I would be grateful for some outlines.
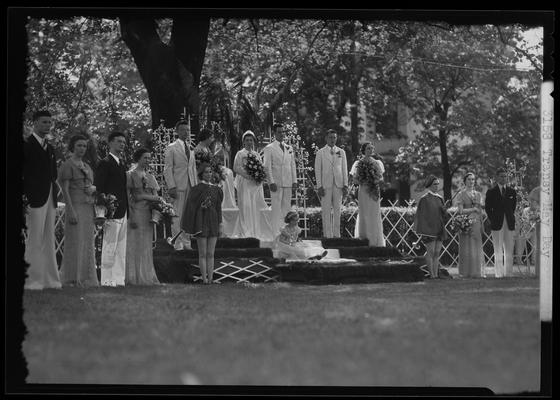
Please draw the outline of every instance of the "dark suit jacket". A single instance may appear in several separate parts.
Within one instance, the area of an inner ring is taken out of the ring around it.
[[[485,209],[491,223],[491,230],[501,230],[505,216],[509,230],[515,230],[515,219],[514,212],[516,207],[517,195],[515,191],[511,188],[506,186],[504,192],[504,196],[501,195],[497,184],[496,186],[488,190],[486,194],[485,205]]]
[[[31,207],[36,208],[43,206],[47,201],[49,194],[49,190],[53,190],[52,200],[55,209],[57,205],[57,194],[58,192],[56,183],[57,173],[56,159],[54,154],[54,150],[50,144],[47,144],[47,150],[43,149],[33,134],[24,141],[24,163],[23,170],[24,192],[28,200]]]
[[[119,219],[125,216],[128,210],[128,199],[126,185],[126,168],[121,158],[121,162],[119,165],[109,153],[105,158],[100,161],[95,171],[94,184],[96,187],[97,192],[102,193],[115,195],[118,202],[118,206],[113,216],[115,219]]]

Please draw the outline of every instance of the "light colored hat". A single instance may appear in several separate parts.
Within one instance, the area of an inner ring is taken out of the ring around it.
[[[256,141],[256,137],[254,133],[250,130],[247,130],[242,136],[242,143],[245,140],[246,136],[252,136],[254,140],[255,141]]]

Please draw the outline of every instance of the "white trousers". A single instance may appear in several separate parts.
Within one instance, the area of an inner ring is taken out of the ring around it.
[[[108,286],[125,285],[126,255],[127,218],[127,216],[120,219],[109,220],[105,223],[103,231],[102,257],[101,262],[101,285]]]
[[[282,228],[285,224],[284,219],[286,215],[291,208],[292,187],[278,187],[276,192],[271,192],[271,214],[272,220],[271,222],[274,236],[277,236]]]
[[[342,189],[335,186],[328,188],[324,188],[325,192],[325,196],[321,197],[322,216],[323,236],[327,238],[337,237],[337,238],[341,236],[340,229],[340,220],[342,200]]]
[[[27,233],[27,239],[25,245],[24,259],[29,265],[27,271],[27,275],[24,287],[25,289],[38,290],[48,288],[61,288],[61,285],[56,257],[55,242],[55,226],[56,210],[52,202],[52,189],[46,202],[43,206],[36,208],[28,207],[28,212],[26,217]]]
[[[499,278],[513,275],[513,260],[514,238],[514,231],[508,229],[506,221],[504,221],[501,230],[497,231],[493,230],[491,232],[494,250],[495,276]]]
[[[180,223],[182,214],[184,210],[185,202],[188,195],[188,188],[184,191],[177,191],[177,196],[172,203],[178,217],[172,218],[171,232],[173,237],[179,232],[181,231]],[[190,240],[187,234],[183,232],[176,240],[174,245],[175,249],[181,250],[185,244],[190,247]]]

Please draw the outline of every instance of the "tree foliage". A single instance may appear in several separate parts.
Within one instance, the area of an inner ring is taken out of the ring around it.
[[[118,20],[77,17],[64,20],[29,19],[28,115],[35,109],[47,107],[56,115],[55,139],[60,143],[72,132],[88,132],[97,140],[113,129],[123,130],[142,142],[147,141],[149,128],[158,127],[160,118],[172,126],[186,107],[191,114],[200,115],[200,125],[210,127],[220,134],[233,155],[240,146],[240,136],[249,128],[261,138],[268,134],[272,119],[295,123],[310,155],[314,145],[322,145],[325,130],[332,128],[339,130],[339,143],[345,147],[350,158],[354,158],[358,149],[359,107],[364,106],[377,125],[377,134],[397,138],[396,107],[407,106],[423,131],[401,149],[397,158],[402,168],[401,175],[406,176],[412,167],[424,174],[435,171],[443,177],[446,198],[451,195],[453,177],[468,168],[483,178],[508,158],[528,159],[527,180],[535,179],[538,167],[539,93],[543,58],[523,40],[524,26],[467,26],[397,21],[241,19],[192,20],[181,17],[165,19],[123,17]],[[515,64],[530,57],[531,70],[515,72]],[[352,117],[349,131],[339,125],[344,115]]]

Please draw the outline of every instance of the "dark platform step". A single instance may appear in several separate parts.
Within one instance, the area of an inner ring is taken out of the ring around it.
[[[260,241],[255,238],[243,238],[239,239],[227,238],[218,238],[216,245],[216,248],[228,248],[239,249],[260,248]],[[167,243],[167,239],[156,239],[155,249],[160,250],[173,250],[173,246]],[[197,244],[196,240],[191,240],[191,247],[196,250]]]
[[[396,248],[390,247],[381,247],[362,246],[358,247],[338,247],[340,258],[348,258],[357,259],[361,258],[382,257],[394,257],[398,258],[402,257],[401,253]]]
[[[298,263],[280,264],[274,267],[279,273],[282,281],[291,282],[296,282],[312,284],[338,284],[361,283],[402,282],[410,282],[423,281],[425,274],[420,268],[420,263],[412,260],[393,261],[372,259],[374,260],[340,264],[322,264]]]
[[[273,257],[273,251],[269,248],[216,248],[214,254],[215,259],[226,258],[235,258],[258,257]],[[161,249],[156,248],[154,251],[154,256],[164,255],[171,253],[178,257],[185,259],[198,259],[198,250],[174,250],[173,248]]]
[[[351,238],[317,238],[316,240],[321,240],[322,246],[327,249],[328,248],[355,247],[369,246],[369,242],[367,239]],[[310,238],[304,238],[307,239],[312,239]]]
[[[216,244],[216,249],[221,248],[241,249],[250,248],[260,248],[260,240],[256,238],[231,238],[219,237]],[[191,248],[196,249],[197,247],[197,242],[195,239],[191,239]]]

